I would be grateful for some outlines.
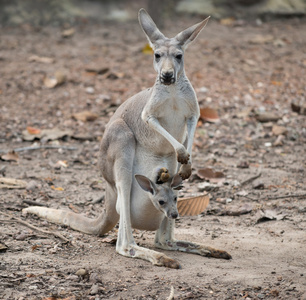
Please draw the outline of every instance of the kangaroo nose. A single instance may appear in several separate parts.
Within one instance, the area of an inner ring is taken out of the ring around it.
[[[167,72],[163,72],[162,75],[164,78],[164,79],[168,79],[168,80],[172,78],[173,76],[173,72],[169,71]]]

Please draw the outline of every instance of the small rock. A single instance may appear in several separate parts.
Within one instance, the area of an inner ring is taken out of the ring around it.
[[[265,186],[263,182],[258,180],[254,181],[252,185],[253,189],[264,189]]]
[[[33,191],[38,188],[38,185],[36,181],[32,180],[29,182],[28,183],[26,187],[26,190],[29,191]]]
[[[100,276],[96,273],[91,273],[89,279],[90,282],[95,283],[102,283],[102,280]]]
[[[95,295],[99,293],[99,286],[97,284],[93,284],[90,291],[90,295]]]
[[[67,276],[66,280],[77,281],[75,282],[79,281],[79,276],[73,274],[69,274],[71,275]]]
[[[288,131],[285,127],[277,125],[273,125],[272,129],[272,133],[277,136],[281,135],[285,135],[289,132]]]
[[[82,268],[78,270],[75,274],[78,276],[85,277],[88,273],[89,272],[85,269]]]
[[[256,117],[257,121],[264,123],[267,122],[275,122],[281,118],[277,115],[273,113],[269,112],[265,112],[263,113],[259,113]]]
[[[85,89],[86,93],[90,94],[94,94],[95,90],[93,87],[88,87]]]
[[[284,142],[285,136],[283,135],[279,135],[276,139],[273,144],[273,146],[282,146],[283,144],[283,140]]]

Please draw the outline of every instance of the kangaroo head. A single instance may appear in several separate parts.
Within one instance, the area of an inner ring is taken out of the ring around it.
[[[150,199],[156,209],[164,213],[167,218],[174,219],[178,218],[177,201],[177,194],[175,188],[179,187],[182,183],[182,179],[177,173],[172,179],[172,180],[166,183],[162,184],[156,184],[146,177],[142,175],[135,175],[135,178],[140,186],[143,190],[149,193]]]
[[[163,35],[149,15],[144,9],[140,9],[138,17],[141,26],[154,52],[154,68],[158,74],[158,78],[161,83],[165,85],[170,85],[175,83],[184,70],[184,52],[189,44],[193,41],[205,26],[208,21],[209,17],[197,24],[186,29],[178,34],[173,38],[168,38]]]

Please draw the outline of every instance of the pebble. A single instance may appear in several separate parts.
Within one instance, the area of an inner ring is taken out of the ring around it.
[[[93,284],[90,291],[90,295],[95,295],[99,293],[99,286],[97,284]]]
[[[86,91],[86,93],[90,94],[94,94],[95,91],[93,87],[87,87],[85,91]]]

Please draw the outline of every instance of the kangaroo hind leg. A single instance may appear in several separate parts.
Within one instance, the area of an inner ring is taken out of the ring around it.
[[[171,219],[165,218],[162,223],[159,229],[157,230],[155,238],[155,246],[162,249],[180,251],[190,253],[198,254],[204,256],[217,258],[228,259],[232,258],[230,254],[223,250],[215,249],[211,247],[200,244],[187,241],[176,240],[174,237],[174,233],[175,221]]]

